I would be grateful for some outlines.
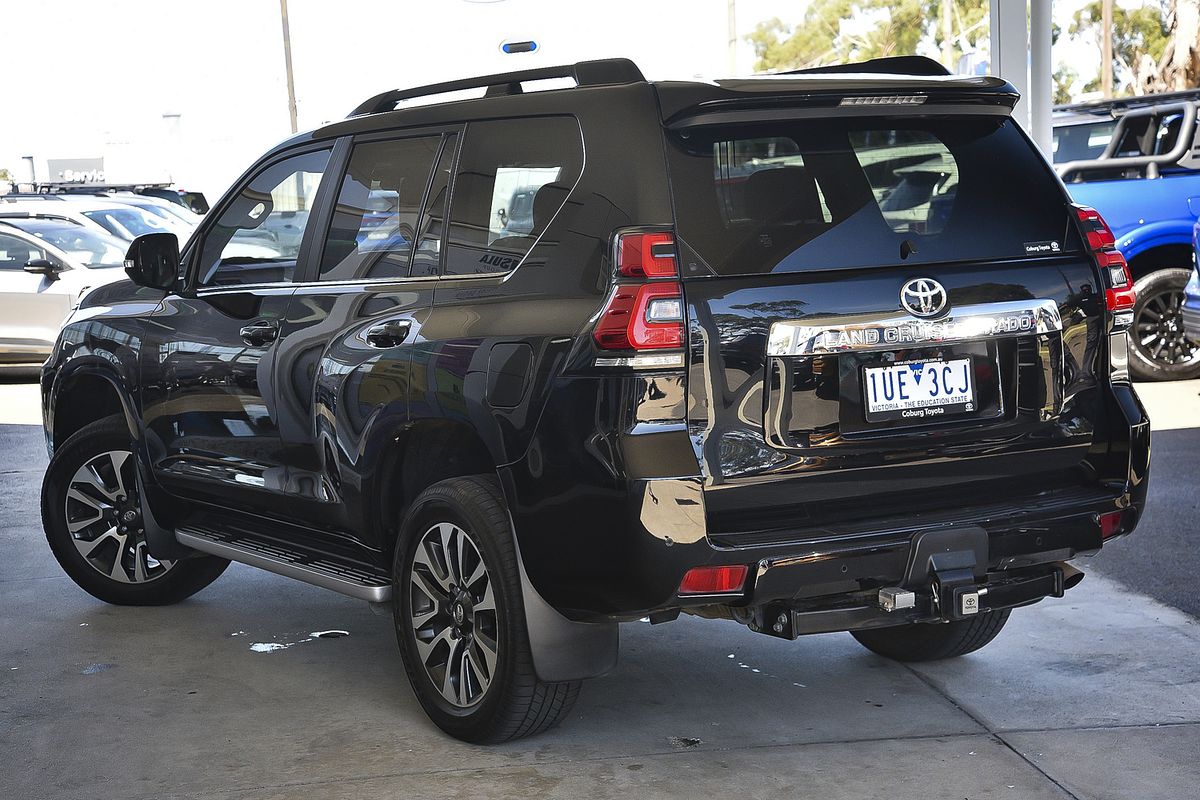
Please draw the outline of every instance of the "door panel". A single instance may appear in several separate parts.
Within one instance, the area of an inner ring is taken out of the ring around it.
[[[0,234],[0,355],[12,360],[39,359],[49,352],[63,321],[70,311],[71,296],[60,288],[61,280],[52,280],[48,277],[24,272],[23,265],[32,258],[47,258],[46,253],[18,237]]]
[[[165,299],[167,327],[149,327],[144,356],[143,374],[158,375],[161,380],[145,389],[143,411],[150,436],[152,462],[158,477],[168,489],[185,496],[261,513],[286,515],[292,496],[320,496],[323,487],[295,474],[282,450],[277,407],[279,365],[277,355],[282,324],[295,288],[292,277],[308,270],[315,226],[307,224],[323,200],[320,187],[331,150],[321,149],[287,155],[265,165],[214,212],[214,221],[202,230],[184,259],[190,263],[190,283],[198,286],[193,296],[171,296]]]
[[[344,532],[374,547],[379,545],[373,512],[377,496],[372,483],[393,432],[407,420],[412,342],[418,341],[425,311],[431,306],[436,276],[411,277],[413,253],[437,256],[440,248],[427,242],[433,225],[421,211],[431,205],[440,208],[456,137],[437,134],[359,142],[353,146],[330,218],[327,234],[313,279],[297,287],[283,324],[278,352],[278,423],[286,468],[292,476],[300,476],[317,490],[299,495],[289,512],[302,524]]]

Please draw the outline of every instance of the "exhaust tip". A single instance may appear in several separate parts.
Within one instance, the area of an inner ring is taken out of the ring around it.
[[[1085,577],[1085,573],[1071,565],[1061,561],[1057,566],[1062,571],[1062,585],[1064,592],[1077,586]]]

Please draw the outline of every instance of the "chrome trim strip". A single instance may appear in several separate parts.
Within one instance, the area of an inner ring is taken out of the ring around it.
[[[954,307],[949,315],[940,319],[922,319],[898,312],[891,316],[851,315],[776,322],[771,326],[767,347],[768,356],[808,356],[854,352],[893,350],[899,347],[949,343],[1038,334],[1061,331],[1063,327],[1057,304],[1050,299],[967,305]]]
[[[684,366],[684,358],[682,353],[672,353],[670,354],[646,354],[629,357],[599,357],[594,360],[594,367],[626,367],[638,369],[680,368]]]
[[[304,564],[292,563],[270,557],[263,553],[249,550],[227,542],[215,540],[204,535],[203,531],[191,529],[180,529],[175,532],[176,539],[185,546],[206,553],[242,563],[359,599],[375,603],[389,602],[391,595],[391,584],[368,584],[340,577],[328,572],[312,568]]]

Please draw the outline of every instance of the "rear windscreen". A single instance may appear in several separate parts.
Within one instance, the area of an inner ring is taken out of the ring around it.
[[[1042,158],[1008,119],[950,117],[909,122],[892,119],[803,120],[689,130],[670,134],[669,156],[678,234],[684,246],[681,253],[690,273],[757,274],[1050,255],[1077,248],[1063,194]]]

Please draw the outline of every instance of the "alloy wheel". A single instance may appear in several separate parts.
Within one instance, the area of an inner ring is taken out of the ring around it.
[[[1182,305],[1186,296],[1181,290],[1168,288],[1149,296],[1142,301],[1134,325],[1135,344],[1151,362],[1168,366],[1180,366],[1194,363],[1200,359],[1200,344],[1188,338],[1184,330],[1182,318]]]
[[[96,455],[81,465],[69,482],[65,498],[65,520],[74,545],[85,562],[101,574],[116,582],[126,584],[143,584],[160,578],[172,569],[176,562],[156,559],[148,552],[142,518],[141,502],[137,493],[132,452],[125,450],[112,450]]]
[[[498,661],[498,621],[492,578],[479,548],[466,531],[454,523],[442,522],[430,527],[417,542],[409,566],[409,619],[418,655],[427,676],[444,700],[458,708],[471,708],[482,700],[494,680]]]

